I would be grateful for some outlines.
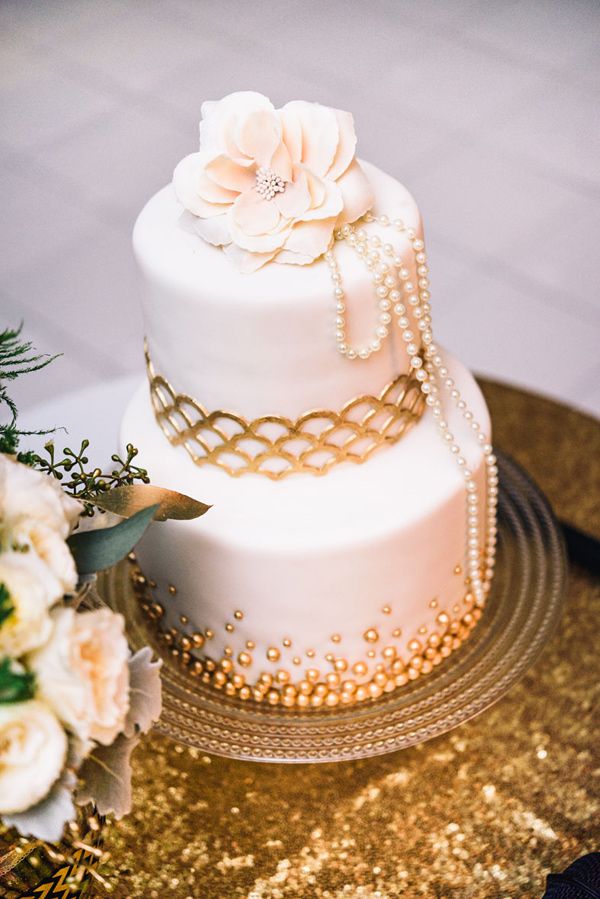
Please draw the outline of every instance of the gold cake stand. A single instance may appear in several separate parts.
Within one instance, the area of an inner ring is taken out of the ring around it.
[[[515,461],[500,452],[499,546],[497,571],[484,614],[465,644],[426,676],[377,699],[340,709],[296,710],[269,706],[228,696],[199,681],[165,651],[142,612],[131,584],[131,567],[126,562],[104,575],[99,584],[99,594],[126,619],[129,640],[134,650],[149,642],[163,658],[163,713],[157,727],[160,732],[205,753],[237,759],[267,762],[330,762],[364,758],[399,750],[437,737],[479,714],[498,700],[533,664],[554,630],[562,611],[566,580],[566,564],[562,537],[545,497]]]

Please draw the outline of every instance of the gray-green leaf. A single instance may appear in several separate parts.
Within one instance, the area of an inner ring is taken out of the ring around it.
[[[80,783],[76,795],[76,801],[80,806],[92,801],[101,815],[113,814],[119,819],[130,812],[132,799],[130,755],[139,741],[139,736],[128,738],[121,733],[110,746],[97,746],[85,760],[79,772]]]
[[[110,528],[77,532],[69,536],[68,543],[76,563],[77,570],[80,575],[88,574],[110,568],[126,556],[135,546],[152,520],[159,506],[155,504],[137,512],[131,517]]]

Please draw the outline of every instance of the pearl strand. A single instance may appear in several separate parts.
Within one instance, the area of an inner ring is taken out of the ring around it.
[[[483,605],[491,584],[495,560],[497,533],[498,467],[493,450],[451,377],[433,340],[427,260],[423,241],[398,218],[392,224],[388,216],[375,216],[368,212],[364,217],[365,222],[377,222],[385,227],[392,225],[400,232],[405,232],[414,253],[417,277],[417,286],[410,281],[410,273],[392,244],[383,244],[384,253],[392,258],[400,279],[406,305],[388,266],[380,263],[381,240],[377,235],[369,237],[364,230],[346,224],[335,236],[337,240],[345,239],[363,257],[368,268],[373,270],[379,307],[386,315],[369,346],[357,350],[346,343],[344,294],[338,266],[332,251],[328,251],[325,257],[331,269],[337,303],[336,336],[339,351],[349,359],[366,358],[381,348],[381,342],[389,333],[387,326],[391,321],[390,307],[396,315],[412,368],[435,418],[438,431],[454,457],[463,474],[467,503],[466,567],[476,605]],[[480,557],[479,499],[477,485],[458,444],[443,417],[443,406],[438,394],[440,381],[468,422],[482,448],[486,470],[485,538],[483,566]],[[422,350],[417,343],[408,314],[409,310],[421,335]]]

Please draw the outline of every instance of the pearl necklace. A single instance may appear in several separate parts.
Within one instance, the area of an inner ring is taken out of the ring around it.
[[[436,422],[438,432],[454,458],[463,476],[467,501],[466,568],[473,597],[477,606],[483,606],[491,585],[495,560],[497,536],[498,469],[493,449],[450,375],[433,337],[427,259],[423,242],[412,228],[407,228],[402,220],[367,213],[363,218],[364,223],[376,223],[405,234],[413,251],[418,279],[414,284],[401,256],[391,243],[383,243],[378,235],[369,236],[364,228],[346,225],[334,234],[337,241],[345,240],[363,261],[372,274],[378,310],[378,323],[371,341],[358,349],[347,342],[344,294],[341,276],[333,248],[327,251],[324,257],[330,269],[336,304],[335,335],[338,351],[348,359],[366,359],[380,350],[383,342],[388,335],[394,314],[407,350],[409,361]],[[480,527],[479,492],[471,470],[443,415],[440,386],[448,391],[456,406],[476,436],[484,456],[486,476],[486,490],[483,562],[480,556]],[[383,260],[381,250],[391,261],[391,265]]]

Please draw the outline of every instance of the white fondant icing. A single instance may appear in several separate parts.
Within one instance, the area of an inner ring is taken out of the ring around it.
[[[270,414],[296,416],[313,409],[337,410],[356,395],[379,393],[397,374],[408,370],[408,356],[396,326],[380,351],[366,361],[351,361],[337,354],[334,336],[335,304],[329,270],[323,258],[307,265],[268,265],[253,274],[241,274],[221,250],[206,243],[193,231],[193,225],[177,200],[171,185],[158,192],[143,209],[134,227],[134,248],[142,278],[142,301],[147,339],[155,368],[181,393],[187,393],[209,410],[232,411],[248,419]],[[352,344],[370,340],[378,314],[372,277],[356,254],[343,242],[336,249],[346,297],[349,338]],[[362,164],[375,192],[375,212],[401,219],[421,237],[422,229],[418,208],[407,190],[393,178],[367,163]],[[414,255],[404,234],[372,224],[367,228],[395,245],[414,278]]]
[[[437,431],[430,410],[398,444],[381,451],[362,465],[339,464],[323,478],[301,473],[277,482],[252,473],[235,479],[211,465],[196,467],[182,448],[172,448],[155,423],[145,383],[131,402],[122,424],[121,443],[134,442],[154,482],[187,493],[214,506],[201,520],[153,524],[137,549],[141,567],[157,583],[156,596],[166,609],[166,624],[180,628],[179,615],[189,617],[189,630],[211,628],[216,633],[203,650],[217,660],[228,645],[237,657],[248,639],[256,643],[252,666],[244,671],[250,678],[285,667],[297,681],[306,669],[332,670],[322,661],[328,651],[353,661],[365,659],[371,672],[385,645],[395,645],[405,659],[411,656],[406,644],[424,627],[431,633],[440,610],[452,614],[456,605],[465,613],[463,576],[454,575],[455,565],[464,563],[466,501],[462,474]],[[443,392],[444,414],[483,493],[483,452],[448,394]],[[448,358],[450,373],[486,435],[491,431],[486,404],[470,373],[458,361]],[[366,628],[377,628],[380,638],[372,647],[362,638]],[[280,648],[282,658],[275,663],[265,657],[268,646]],[[374,647],[378,657],[368,660],[366,652]],[[303,657],[301,667],[291,664],[295,655]],[[288,650],[281,645],[287,636],[294,642]],[[232,634],[223,630],[227,621],[235,625]],[[243,611],[243,621],[234,620],[234,610]],[[394,639],[392,630],[400,626],[403,636]],[[340,644],[331,642],[332,634],[341,634]],[[177,593],[169,596],[168,584],[176,585]],[[315,658],[306,657],[307,649],[315,649]],[[391,615],[381,612],[385,605],[392,607]]]

